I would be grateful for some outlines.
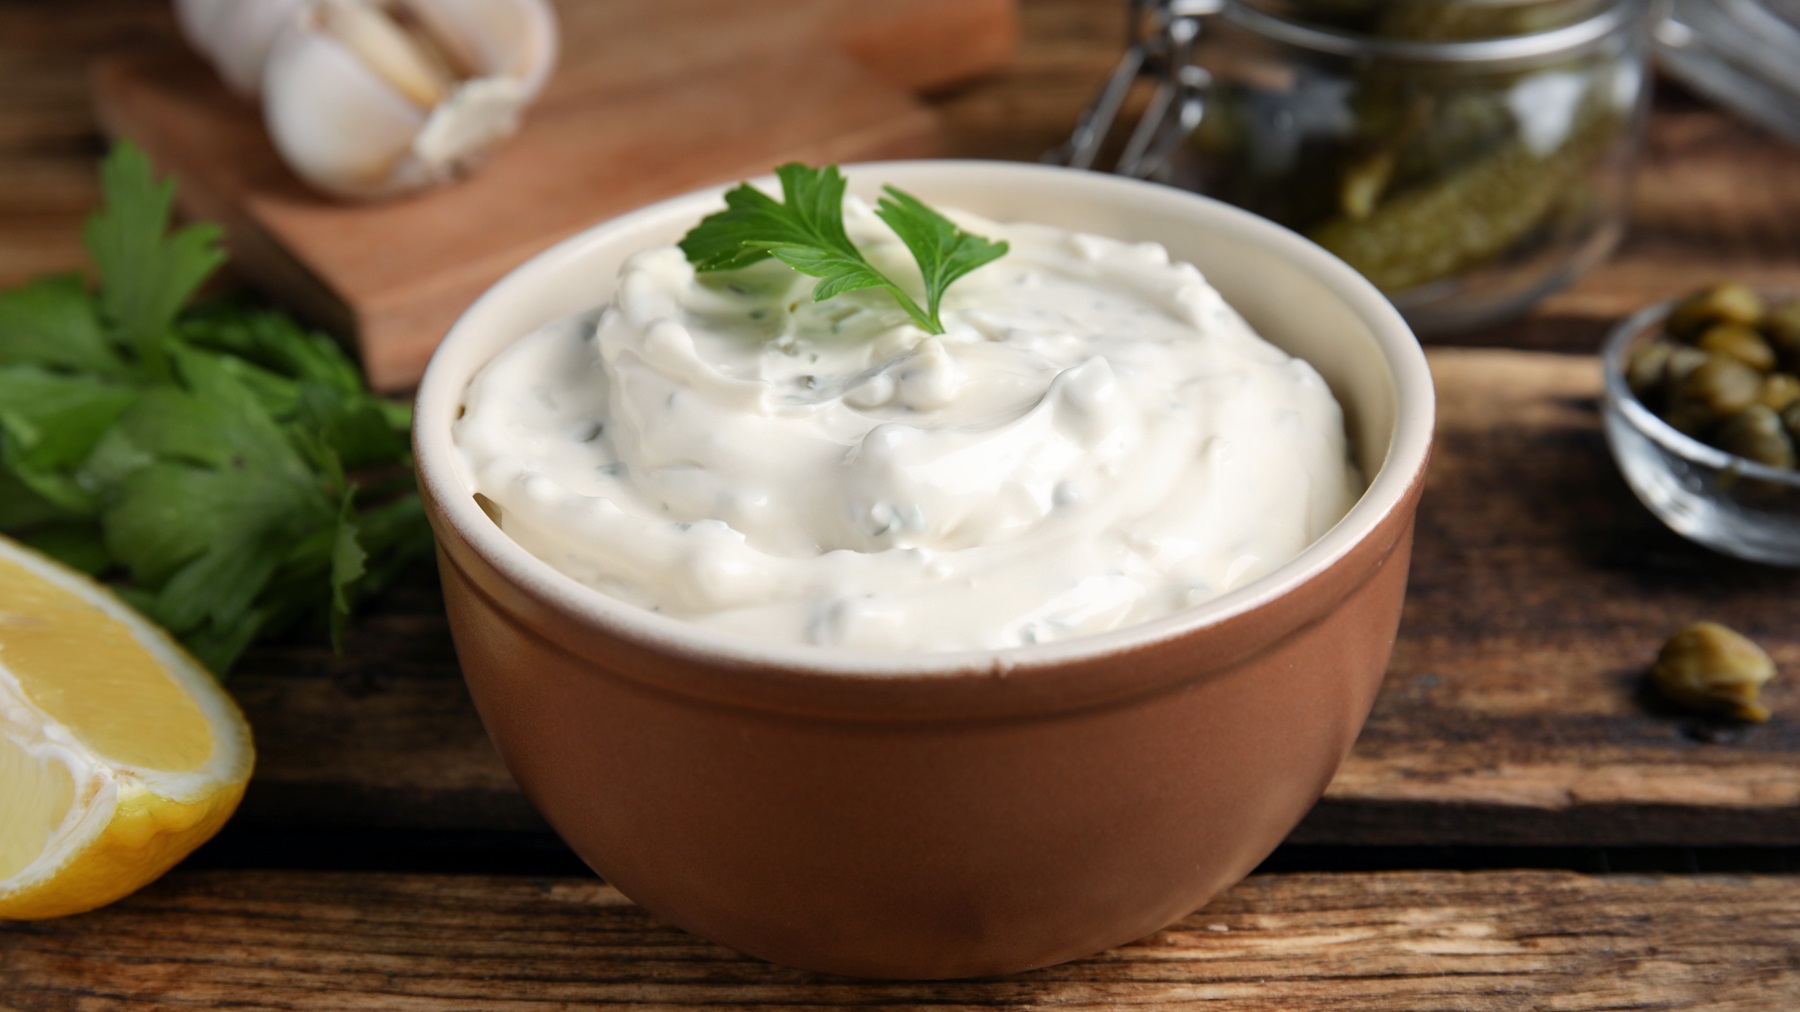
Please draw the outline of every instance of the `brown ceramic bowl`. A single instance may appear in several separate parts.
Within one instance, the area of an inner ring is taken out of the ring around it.
[[[717,188],[671,200],[596,226],[530,261],[494,286],[455,326],[432,361],[418,397],[415,435],[420,481],[436,533],[451,630],[474,702],[510,770],[557,831],[600,874],[650,911],[700,935],[779,963],[848,974],[926,979],[1005,973],[1076,958],[1147,935],[1193,910],[1250,872],[1314,804],[1359,732],[1380,683],[1397,627],[1435,406],[1422,349],[1389,303],[1351,269],[1296,234],[1215,201],[1154,184],[1039,165],[921,161],[849,168],[852,191],[867,196],[891,182],[936,205],[1159,243],[1198,266],[1266,338],[1313,363],[1339,396],[1370,488],[1325,537],[1273,573],[1214,601],[1148,624],[1046,645],[968,653],[880,653],[751,642],[707,632],[602,596],[517,547],[477,506],[450,430],[468,381],[499,350],[540,325],[603,300],[625,255],[675,239],[719,202]]]

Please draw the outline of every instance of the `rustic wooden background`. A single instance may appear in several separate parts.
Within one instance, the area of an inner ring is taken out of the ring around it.
[[[1000,981],[934,985],[858,985],[765,966],[664,927],[579,870],[522,799],[490,748],[460,684],[430,573],[401,586],[355,628],[344,660],[305,637],[259,650],[231,683],[258,729],[260,769],[238,820],[187,868],[113,909],[60,922],[0,928],[0,1007],[42,1009],[235,1003],[290,1008],[567,1007],[580,1004],[1045,1006],[1214,1001],[1213,1007],[1311,1009],[1800,1008],[1800,883],[1791,877],[1800,827],[1800,575],[1723,559],[1668,533],[1634,501],[1607,456],[1594,404],[1600,383],[1591,352],[1620,315],[1724,275],[1800,289],[1800,153],[1663,84],[1634,195],[1632,231],[1617,256],[1525,319],[1434,343],[1442,415],[1399,646],[1367,731],[1323,802],[1273,866],[1366,861],[1390,870],[1473,846],[1503,870],[1259,874],[1204,911],[1145,941],[1076,964]],[[0,0],[0,285],[83,264],[78,225],[97,198],[91,166],[105,148],[92,119],[83,64],[91,55],[170,43],[174,31],[159,0]],[[1023,42],[1013,70],[933,98],[957,155],[1032,160],[1059,140],[1118,54],[1123,26],[1117,0],[1023,0]],[[1762,639],[1784,671],[1767,695],[1776,719],[1748,730],[1692,718],[1659,704],[1643,690],[1643,670],[1668,630],[1705,614]],[[1730,855],[1755,874],[1633,876],[1502,869],[1561,861],[1587,851],[1656,868]]]

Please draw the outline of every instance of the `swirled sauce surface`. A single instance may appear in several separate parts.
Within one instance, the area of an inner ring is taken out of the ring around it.
[[[766,640],[892,650],[996,649],[1088,634],[1159,617],[1218,596],[1285,563],[1342,518],[1364,487],[1347,451],[1342,412],[1316,371],[1259,338],[1190,264],[1171,262],[1163,247],[953,214],[968,230],[1011,243],[1011,253],[954,284],[944,303],[945,335],[919,331],[884,293],[867,290],[813,303],[811,280],[772,260],[742,271],[698,276],[675,247],[646,250],[625,264],[608,305],[533,332],[489,363],[471,385],[454,435],[480,493],[495,505],[503,530],[529,551],[604,594],[713,629]],[[909,252],[861,202],[846,202],[846,226],[865,255],[890,277],[918,279]]]

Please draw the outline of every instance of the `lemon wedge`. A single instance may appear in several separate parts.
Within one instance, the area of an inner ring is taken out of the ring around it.
[[[237,807],[252,770],[253,754],[249,729],[240,711],[211,675],[168,636],[97,583],[16,543],[0,538],[0,919],[36,919],[82,912],[119,899],[157,878],[216,832]]]

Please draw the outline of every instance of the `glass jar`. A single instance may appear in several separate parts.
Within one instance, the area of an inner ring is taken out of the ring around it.
[[[1422,331],[1470,326],[1519,312],[1608,255],[1622,232],[1648,95],[1647,62],[1657,0],[1136,0],[1131,7],[1138,39],[1060,156],[1074,166],[1092,166],[1134,80],[1149,76],[1157,88],[1119,160],[1119,171],[1194,189],[1246,208],[1304,233],[1366,274]]]

